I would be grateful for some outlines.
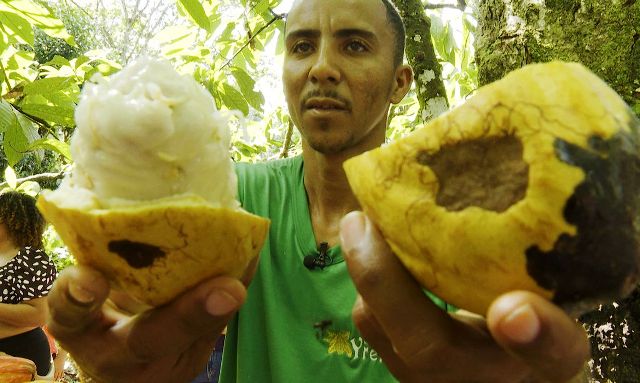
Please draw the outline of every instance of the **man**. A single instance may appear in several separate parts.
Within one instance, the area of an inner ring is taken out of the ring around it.
[[[218,334],[229,323],[221,376],[222,382],[313,382],[350,381],[383,382],[398,380],[405,382],[475,382],[568,381],[579,372],[588,356],[589,346],[582,329],[556,306],[530,293],[513,292],[496,299],[486,319],[447,313],[431,302],[395,258],[372,223],[360,212],[342,169],[342,161],[384,143],[388,105],[401,101],[411,85],[411,69],[402,64],[402,33],[396,12],[386,0],[297,0],[289,14],[285,38],[286,46],[283,79],[290,115],[303,136],[303,157],[267,164],[238,166],[239,195],[245,209],[272,218],[271,232],[247,295],[244,282],[251,280],[251,269],[242,281],[224,277],[206,281],[168,305],[133,317],[104,301],[108,294],[107,282],[97,272],[84,268],[71,269],[61,276],[49,299],[52,313],[50,328],[89,377],[106,382],[186,382],[202,369]],[[310,271],[303,260],[325,241],[330,249],[320,246],[324,261]]]

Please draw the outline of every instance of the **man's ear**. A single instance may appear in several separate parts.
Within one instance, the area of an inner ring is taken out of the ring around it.
[[[408,65],[401,65],[396,68],[394,87],[390,99],[393,104],[399,103],[405,96],[408,92],[410,88],[413,81],[413,73],[412,68]]]

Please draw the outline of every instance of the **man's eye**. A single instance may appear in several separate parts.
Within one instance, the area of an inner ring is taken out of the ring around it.
[[[346,49],[351,52],[359,53],[368,51],[368,47],[362,42],[357,40],[352,40],[354,41],[350,41],[346,46]]]
[[[308,53],[312,51],[313,47],[310,43],[305,41],[301,41],[301,42],[296,43],[292,46],[291,51],[292,53],[297,54],[303,54]]]

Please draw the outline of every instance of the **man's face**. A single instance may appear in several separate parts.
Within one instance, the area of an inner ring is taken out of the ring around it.
[[[290,115],[301,132],[305,144],[322,153],[329,154],[340,153],[350,150],[356,152],[379,146],[384,140],[387,113],[390,102],[399,102],[404,93],[398,97],[396,75],[397,71],[393,64],[394,46],[394,32],[388,24],[384,5],[380,1],[368,0],[297,0],[288,16],[285,40],[286,48],[283,72],[284,87]]]

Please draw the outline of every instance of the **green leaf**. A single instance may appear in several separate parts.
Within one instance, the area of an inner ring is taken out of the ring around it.
[[[37,182],[33,181],[27,181],[22,183],[15,189],[21,192],[33,196],[31,197],[35,197],[40,193],[41,189],[40,185]]]
[[[275,50],[275,55],[279,55],[283,54],[285,49],[284,38],[284,34],[283,29],[279,28],[278,27],[279,30],[277,36],[277,42]]]
[[[235,68],[232,70],[232,74],[236,80],[242,94],[248,103],[255,109],[262,112],[262,106],[264,102],[264,97],[261,93],[254,90],[255,86],[255,80],[245,71],[239,68]]]
[[[33,142],[31,144],[29,147],[30,150],[45,149],[51,150],[56,152],[64,156],[67,160],[71,160],[71,155],[70,148],[69,144],[59,140],[52,138],[47,138],[45,139],[40,139]]]
[[[49,36],[63,39],[70,45],[75,46],[74,38],[68,34],[62,21],[53,15],[50,10],[30,0],[2,0],[0,3],[0,11],[5,11],[14,13],[18,15],[34,26],[39,28]]]
[[[218,39],[218,42],[231,41],[235,42],[236,41],[230,37],[232,37],[232,33],[235,29],[237,23],[231,22],[229,23],[228,23]]]
[[[48,93],[43,95],[50,103],[56,106],[62,107],[66,107],[74,109],[79,101],[79,89],[73,89],[68,92],[62,92]]]
[[[208,32],[211,32],[211,23],[201,3],[197,0],[179,0],[182,5],[185,9],[194,22],[200,27]]]
[[[35,72],[33,68],[34,53],[21,50],[16,50],[11,47],[7,50],[10,55],[10,57],[6,64],[5,68],[8,72],[8,77],[18,82],[24,81],[25,82],[31,82],[34,76]]]
[[[47,105],[45,104],[33,104],[29,103],[24,105],[21,110],[28,114],[40,118],[49,122],[55,123],[67,126],[74,126],[74,109],[69,107]]]
[[[1,131],[4,133],[3,146],[4,153],[10,166],[14,165],[21,160],[25,152],[26,152],[29,140],[27,135],[32,135],[33,132],[23,128],[23,124],[21,124],[13,107],[8,103],[0,99],[0,121]]]
[[[37,126],[22,113],[17,113],[16,115],[20,126],[29,144],[41,138]],[[44,158],[44,154],[45,154],[43,150],[36,150],[32,152],[37,158],[41,162]],[[25,151],[31,150],[27,147]]]
[[[231,86],[225,83],[223,86],[223,92],[221,92],[221,97],[224,103],[229,109],[236,110],[240,110],[245,116],[248,115],[249,110],[249,106],[247,102],[240,92]]]
[[[237,141],[235,142],[234,143],[234,147],[243,155],[248,157],[252,157],[256,155],[257,154],[264,152],[264,148],[259,146],[252,146],[241,141]]]
[[[430,28],[430,32],[432,36],[438,36],[443,34],[444,32],[444,27],[442,19],[437,15],[436,16],[435,14],[430,16],[431,25]]]
[[[18,42],[26,43],[30,45],[34,45],[34,35],[32,27],[29,22],[22,17],[17,14],[13,12],[4,11],[0,11],[0,24],[12,31],[14,36],[17,37]]]
[[[473,16],[465,13],[463,17],[463,24],[467,30],[468,31],[472,33],[475,33],[477,28],[476,26],[476,22],[473,18]]]
[[[13,166],[22,159],[29,146],[29,141],[21,125],[16,117],[13,123],[8,126],[4,134],[3,148],[8,162],[10,166]]]
[[[209,19],[211,24],[211,30],[212,32],[216,30],[219,26],[222,21],[221,12],[218,11],[219,7],[219,4],[216,4],[210,13]]]
[[[65,58],[61,56],[57,55],[53,55],[55,56],[48,62],[45,65],[61,67],[66,66],[70,66],[70,61]]]
[[[3,26],[1,24],[0,27],[0,52],[6,52],[4,51],[8,48],[10,41],[9,43],[9,38],[4,30]]]
[[[27,118],[22,113],[17,113],[16,115],[20,126],[24,135],[29,143],[41,138],[37,128],[32,121]]]
[[[256,69],[256,57],[253,51],[247,49],[243,49],[239,55],[236,58],[234,62],[239,63],[246,62],[251,68]]]
[[[75,61],[74,66],[75,69],[79,69],[83,64],[90,62],[90,58],[89,58],[85,56],[80,56],[73,60],[71,61]],[[70,66],[71,64],[69,63],[68,65]],[[55,56],[58,57],[60,56]]]
[[[67,88],[74,83],[73,79],[68,77],[51,77],[47,78],[39,79],[31,83],[26,84],[24,88],[24,93],[28,95],[41,94],[54,93],[63,90]]]
[[[268,0],[260,0],[254,7],[251,12],[257,15],[261,15],[264,12],[268,10],[270,5],[270,1]]]
[[[453,26],[447,24],[447,33],[444,42],[445,51],[447,61],[448,61],[455,65],[455,49],[457,48],[457,44],[455,39]]]
[[[4,176],[5,180],[11,189],[15,189],[17,185],[17,178],[16,174],[14,170],[11,166],[7,166],[4,172]]]
[[[175,44],[182,40],[189,38],[185,45],[185,46],[189,46],[196,40],[196,36],[194,35],[192,27],[181,25],[171,26],[165,28],[155,35],[153,39],[162,45],[166,45]]]
[[[164,29],[155,36],[154,36],[153,40],[158,42],[160,44],[162,52],[165,57],[169,57],[179,55],[188,48],[192,46],[196,41],[197,35],[195,27],[191,26],[171,26]]]
[[[0,133],[4,133],[8,127],[18,122],[12,106],[7,102],[1,99],[0,100]]]

